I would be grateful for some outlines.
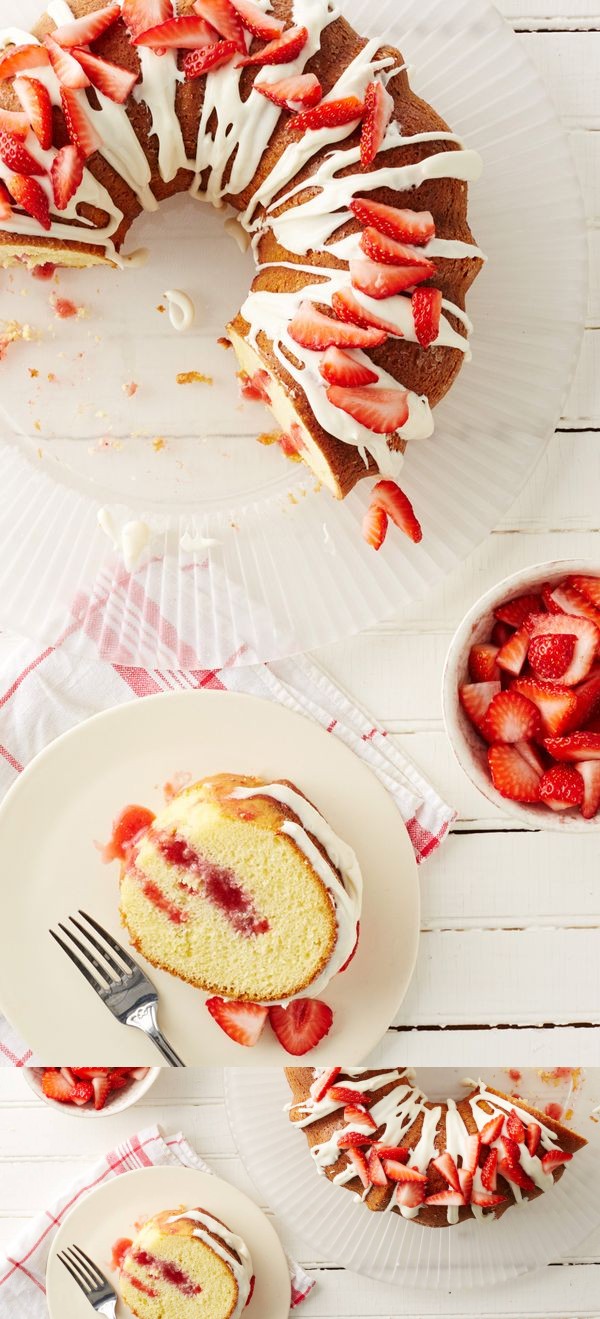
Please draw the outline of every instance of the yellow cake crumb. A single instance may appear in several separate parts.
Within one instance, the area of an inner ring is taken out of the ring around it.
[[[188,372],[182,372],[177,374],[176,381],[178,385],[185,385],[193,383],[204,383],[212,385],[214,383],[212,377],[201,373],[197,371],[190,371]]]

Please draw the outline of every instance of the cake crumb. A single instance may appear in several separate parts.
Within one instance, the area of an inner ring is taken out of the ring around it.
[[[152,442],[153,448],[155,452],[159,452],[163,451],[166,447],[166,441],[164,437],[160,436],[154,438]]]
[[[164,314],[166,311],[166,307],[162,304],[158,304],[156,308],[157,312]]]
[[[53,372],[49,372],[47,376],[47,379],[49,383],[57,383],[58,379],[55,373]]]
[[[201,373],[197,371],[179,372],[176,377],[176,383],[179,385],[185,385],[195,383],[204,383],[212,385],[214,382],[212,377]]]
[[[29,368],[29,376],[33,379],[35,379],[39,377],[39,370],[35,368]]]
[[[123,384],[122,389],[125,394],[128,398],[133,398],[138,391],[139,387],[136,381],[131,381]]]
[[[266,446],[270,446],[280,441],[282,435],[281,431],[274,431],[272,432],[263,432],[257,437],[258,443]]]
[[[31,342],[40,337],[32,328],[28,323],[22,324],[16,321],[3,322],[3,327],[0,331],[0,361],[2,361],[6,355],[8,348],[14,343],[20,341]]]
[[[224,349],[228,350],[232,348],[233,346],[230,339],[225,336],[220,336],[217,340],[217,344]]]

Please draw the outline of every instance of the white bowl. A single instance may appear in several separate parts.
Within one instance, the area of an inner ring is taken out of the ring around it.
[[[472,644],[489,640],[494,621],[494,611],[500,604],[524,593],[535,592],[546,582],[554,584],[571,574],[600,576],[600,564],[589,560],[558,560],[530,566],[504,579],[480,598],[465,616],[451,640],[444,668],[442,691],[443,714],[447,735],[457,760],[468,777],[487,799],[500,809],[511,814],[527,827],[536,829],[563,830],[580,833],[600,830],[600,814],[591,820],[586,820],[576,811],[554,812],[547,807],[514,802],[504,797],[495,789],[490,776],[487,758],[487,746],[467,717],[460,704],[458,693],[459,687],[470,680],[468,673],[468,658]]]
[[[42,1087],[42,1077],[46,1069],[41,1067],[23,1069],[23,1074],[28,1084],[37,1097],[50,1107],[71,1116],[86,1118],[103,1118],[120,1113],[133,1106],[141,1100],[155,1083],[161,1073],[161,1067],[149,1068],[145,1077],[139,1080],[132,1080],[128,1086],[110,1094],[103,1109],[97,1111],[91,1106],[82,1107],[72,1104],[67,1104],[48,1098],[44,1093]]]

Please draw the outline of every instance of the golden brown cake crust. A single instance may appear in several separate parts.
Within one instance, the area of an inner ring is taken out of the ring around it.
[[[459,349],[433,346],[425,350],[418,344],[391,338],[368,355],[405,388],[427,397],[433,407],[444,397],[462,366],[463,354]],[[319,425],[304,393],[282,366],[267,336],[261,333],[258,343],[266,369],[282,383],[325,458],[338,497],[344,497],[360,479],[378,470],[370,457],[367,465],[356,448],[332,436]],[[433,213],[437,237],[473,242],[467,219],[467,185],[460,180],[432,179],[405,193],[382,188],[368,193],[371,200]],[[366,43],[341,16],[324,28],[320,49],[307,64],[306,71],[316,73],[326,95]],[[450,130],[432,107],[414,94],[404,69],[389,82],[388,89],[394,99],[395,115],[405,135]],[[182,169],[171,183],[163,183],[158,168],[158,140],[150,134],[151,123],[148,108],[130,98],[126,110],[151,167],[151,188],[158,200],[189,189],[193,175]],[[87,164],[93,174],[106,187],[125,216],[113,240],[118,251],[141,209],[137,196],[98,152]],[[482,267],[479,258],[436,259],[436,283],[445,298],[464,309],[466,292]],[[244,192],[224,198],[239,211],[246,207],[291,140],[290,115],[283,111],[253,179]],[[193,158],[204,94],[204,78],[180,85],[175,101],[188,153]],[[121,20],[93,45],[97,53],[132,71],[139,71],[139,60]],[[381,165],[411,164],[441,150],[460,149],[457,143],[430,141],[379,153]],[[259,272],[251,288],[284,291],[307,283],[314,277],[277,267]],[[303,260],[279,246],[271,229],[266,229],[259,243],[260,263],[284,260],[296,265]],[[285,208],[311,196],[311,179],[328,149],[314,155],[293,182],[306,181],[306,189]],[[103,7],[105,0],[70,0],[74,14],[78,17]],[[273,13],[287,22],[292,20],[292,0],[272,0]],[[74,223],[74,242],[82,253],[99,253]],[[32,246],[59,254],[64,245],[42,237],[30,241]],[[10,84],[0,84],[0,105],[17,109]],[[324,251],[310,259],[326,268],[344,264]],[[250,328],[239,313],[230,325],[245,340]],[[250,90],[257,71],[248,67],[242,76],[242,96]],[[58,145],[68,140],[61,113],[55,110]],[[336,241],[359,227],[355,219],[342,226],[334,236]],[[396,49],[382,44],[381,55],[390,55],[402,66],[403,58]],[[0,258],[2,244],[19,242],[19,236],[0,230]],[[193,12],[193,0],[178,0],[177,13]],[[88,207],[81,210],[99,226],[106,218]],[[342,149],[357,145],[359,130],[339,145]],[[39,37],[55,25],[47,18],[35,30]],[[356,196],[361,196],[360,171],[351,166],[346,172],[356,175]],[[453,329],[464,336],[466,328],[448,312]],[[397,435],[389,442],[392,448],[404,450],[404,441]]]
[[[519,1099],[518,1106],[554,1133],[564,1151],[573,1155],[587,1144],[586,1140],[575,1132]],[[301,1107],[307,1100],[314,1077],[312,1068],[285,1068],[285,1073],[292,1095],[290,1118],[292,1124],[302,1117]],[[335,1113],[319,1119],[302,1129],[310,1148],[327,1141],[344,1125],[342,1109]],[[422,1226],[439,1228],[448,1226],[447,1212],[444,1206],[428,1206],[420,1210],[417,1222]],[[394,1187],[381,1188],[373,1187],[364,1198],[364,1204],[373,1212],[383,1211],[389,1206]],[[476,1088],[455,1102],[468,1132],[475,1135],[477,1128],[469,1101],[480,1093]],[[495,1208],[494,1217],[499,1218],[516,1202],[511,1183],[498,1174],[498,1192],[506,1197],[506,1203]],[[445,1150],[445,1137],[447,1105],[427,1101],[426,1106],[429,1110],[441,1107],[442,1113],[435,1145],[440,1154]],[[402,1146],[413,1150],[419,1139],[424,1119],[420,1116],[402,1136]],[[428,1175],[428,1194],[434,1194],[447,1190],[447,1183],[439,1171],[431,1166]],[[377,1102],[397,1087],[405,1088],[411,1082],[406,1079],[394,1080],[371,1092]],[[337,1162],[323,1171],[332,1182],[338,1173],[348,1166],[349,1158],[343,1150]],[[357,1176],[342,1187],[362,1197],[365,1191]],[[459,1223],[472,1218],[469,1206],[459,1209]],[[362,1071],[362,1078],[380,1077],[386,1069]],[[522,1194],[530,1201],[545,1193],[536,1187],[534,1191]],[[511,1096],[487,1086],[489,1093],[506,1100]],[[554,1179],[558,1180],[566,1170],[563,1164],[554,1170]],[[486,1103],[482,1103],[483,1109],[491,1114],[493,1110]],[[351,1079],[337,1083],[352,1085]],[[391,1212],[400,1212],[394,1207]]]

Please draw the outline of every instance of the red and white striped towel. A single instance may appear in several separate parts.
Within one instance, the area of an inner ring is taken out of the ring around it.
[[[0,799],[32,758],[58,736],[91,715],[136,698],[167,691],[210,689],[247,693],[278,702],[315,720],[332,735],[341,739],[368,764],[392,796],[406,824],[418,862],[424,861],[441,843],[456,815],[380,727],[348,700],[311,658],[301,656],[269,664],[237,665],[218,670],[147,670],[99,661],[95,638],[82,632],[76,663],[61,643],[40,652],[33,643],[7,634],[0,636]],[[30,1052],[0,1016],[0,1065],[19,1066],[32,1061]]]
[[[124,1173],[154,1166],[182,1166],[206,1172],[212,1171],[199,1157],[181,1133],[166,1138],[157,1125],[131,1137],[116,1149],[108,1153],[93,1167],[85,1171],[76,1182],[61,1191],[51,1205],[29,1225],[0,1262],[0,1313],[3,1319],[48,1319],[45,1282],[47,1263],[53,1239],[65,1218],[77,1203],[105,1182]],[[292,1309],[304,1301],[316,1284],[299,1264],[289,1258]]]

